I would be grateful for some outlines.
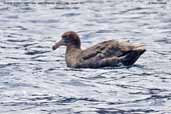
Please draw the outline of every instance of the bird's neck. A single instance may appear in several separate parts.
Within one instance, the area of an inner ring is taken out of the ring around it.
[[[66,53],[67,54],[74,53],[78,53],[78,50],[80,53],[81,49],[80,47],[77,47],[73,45],[69,46],[67,46]]]
[[[80,60],[81,48],[78,48],[74,46],[67,46],[66,52],[65,55],[66,62],[68,66],[76,65],[79,61]]]

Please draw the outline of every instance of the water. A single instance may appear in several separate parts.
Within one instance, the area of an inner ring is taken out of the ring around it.
[[[82,0],[74,0],[66,2],[65,0],[58,1],[53,3],[45,4],[30,0],[29,2],[37,2],[30,4],[22,3],[13,4],[6,0],[1,0],[0,5],[0,110],[1,114],[16,114],[20,113],[25,114],[171,114],[171,38],[171,0]],[[55,51],[51,51],[51,47],[55,41],[60,39],[61,34],[69,30],[77,31],[81,38],[83,47],[85,48],[104,40],[113,39],[127,39],[131,41],[144,43],[147,50],[136,63],[132,68],[114,68],[92,69],[74,69],[66,67],[64,56],[65,47],[62,47]]]

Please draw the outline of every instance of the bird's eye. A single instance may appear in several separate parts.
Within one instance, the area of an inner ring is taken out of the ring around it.
[[[67,36],[62,36],[63,39],[67,39]]]
[[[69,43],[69,39],[68,38],[64,38],[64,42],[67,43]]]

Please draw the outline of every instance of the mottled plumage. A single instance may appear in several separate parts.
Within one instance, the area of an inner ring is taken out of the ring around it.
[[[140,56],[141,55],[145,52],[144,46],[141,44],[135,44],[128,42],[130,41],[125,41],[111,40],[102,42],[95,45],[91,47],[84,50],[81,50],[81,44],[80,40],[78,36],[75,32],[67,32],[62,35],[62,40],[58,42],[52,47],[53,49],[54,50],[58,48],[59,46],[63,45],[67,47],[65,56],[66,62],[68,67],[81,68],[91,68],[110,67],[117,66],[122,64],[126,66],[129,66],[135,63]]]

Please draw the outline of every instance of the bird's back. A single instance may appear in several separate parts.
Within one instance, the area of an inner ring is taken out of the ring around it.
[[[81,55],[84,60],[95,58],[106,58],[110,57],[115,56],[119,57],[132,50],[135,46],[130,43],[127,41],[122,41],[112,40],[108,40],[110,41],[105,41],[97,44],[91,47],[84,50],[83,50]]]

